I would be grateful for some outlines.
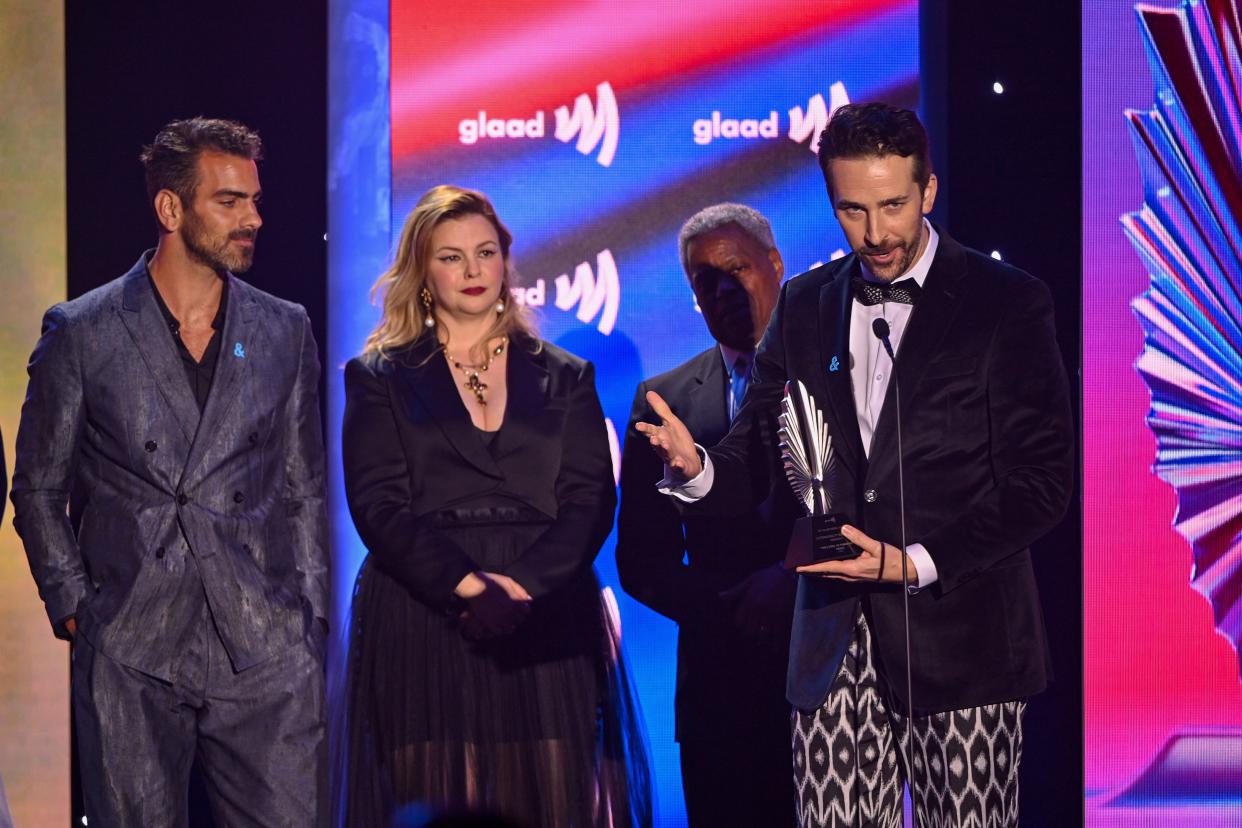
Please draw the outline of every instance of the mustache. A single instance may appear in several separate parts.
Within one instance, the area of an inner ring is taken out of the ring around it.
[[[864,246],[859,252],[865,255],[878,256],[886,255],[895,250],[902,249],[906,246],[900,243],[895,245],[879,247]]]
[[[253,241],[256,239],[258,230],[253,229],[248,230],[240,230],[231,232],[229,235],[229,240],[244,240]]]

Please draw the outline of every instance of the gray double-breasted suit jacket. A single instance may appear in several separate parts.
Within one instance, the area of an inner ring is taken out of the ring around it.
[[[160,679],[173,680],[177,656],[207,604],[235,669],[246,669],[315,632],[315,619],[327,618],[328,570],[323,448],[317,393],[319,362],[308,317],[301,306],[275,298],[230,275],[220,351],[209,398],[201,413],[148,277],[145,254],[125,276],[48,311],[28,368],[30,378],[18,433],[13,490],[15,523],[51,622],[63,638],[65,620],[75,617],[79,633],[110,658]]]

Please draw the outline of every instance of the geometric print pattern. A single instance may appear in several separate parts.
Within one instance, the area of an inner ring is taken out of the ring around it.
[[[825,702],[812,715],[793,710],[793,752],[794,776],[798,799],[798,824],[804,828],[868,826],[879,828],[900,828],[902,816],[902,781],[889,718],[872,659],[869,630],[861,611],[855,625],[855,634]]]
[[[825,703],[812,714],[792,711],[793,758],[798,824],[804,828],[899,828],[902,823],[902,791],[906,777],[903,750],[907,719],[888,705],[872,660],[870,632],[861,611],[855,623],[855,635]],[[1015,828],[1018,824],[1018,776],[1022,739],[1021,721],[1027,703],[1022,700],[914,718],[914,812],[918,828]]]
[[[915,798],[916,823],[922,828],[1016,828],[1018,821],[1019,770],[1022,742],[1022,722],[1026,701],[987,705],[915,718],[913,756],[917,794]],[[894,713],[894,728],[900,732],[905,732],[905,718]]]

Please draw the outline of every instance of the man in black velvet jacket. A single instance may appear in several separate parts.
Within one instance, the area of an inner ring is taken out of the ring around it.
[[[682,265],[716,345],[670,371],[642,382],[637,390],[624,447],[616,555],[621,584],[634,598],[678,623],[675,722],[689,826],[791,825],[794,817],[794,792],[788,766],[790,712],[783,693],[796,577],[781,566],[794,502],[782,483],[763,504],[728,517],[684,516],[650,484],[661,475],[660,463],[633,424],[653,418],[645,393],[656,391],[702,441],[714,443],[724,436],[741,403],[757,344],[775,307],[784,267],[767,220],[755,210],[739,204],[717,204],[698,212],[685,223],[678,238]]]
[[[834,509],[846,516],[846,537],[862,549],[858,559],[802,566],[791,644],[787,694],[795,709],[794,768],[802,825],[900,825],[901,786],[909,781],[919,825],[1017,825],[1017,780],[1024,702],[1050,679],[1050,662],[1028,546],[1062,520],[1072,489],[1074,442],[1067,378],[1056,342],[1050,295],[1043,282],[959,244],[926,222],[936,191],[922,126],[913,113],[878,104],[839,108],[821,136],[820,161],[835,212],[854,253],[787,282],[758,351],[749,394],[727,438],[701,456],[687,430],[656,394],[649,399],[662,424],[640,426],[669,466],[669,489],[694,512],[723,513],[747,507],[763,495],[776,445],[762,423],[778,408],[786,379],[802,380],[829,423],[837,462],[828,482]],[[903,566],[909,576],[910,699],[901,585]],[[882,317],[897,351],[895,369],[872,325]],[[913,706],[912,770],[901,754]]]

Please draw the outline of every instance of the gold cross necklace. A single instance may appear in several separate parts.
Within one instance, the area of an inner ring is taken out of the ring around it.
[[[486,360],[482,365],[466,364],[452,358],[446,348],[444,352],[447,360],[454,368],[462,372],[467,378],[463,385],[474,394],[475,398],[481,406],[486,407],[485,392],[489,386],[480,379],[480,373],[486,373],[495,360],[503,353],[508,341],[508,336],[502,336],[500,343],[488,353]]]

